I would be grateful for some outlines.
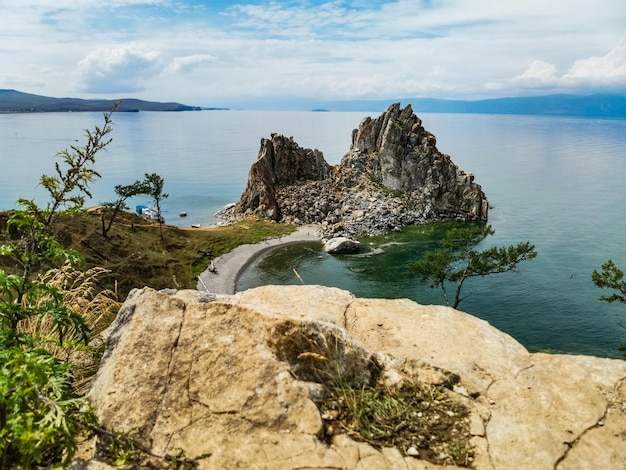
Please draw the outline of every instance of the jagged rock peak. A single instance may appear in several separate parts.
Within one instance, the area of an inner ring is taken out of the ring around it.
[[[358,129],[354,129],[352,137],[352,143],[350,151],[360,150],[369,153],[380,151],[386,139],[387,130],[394,124],[401,127],[407,135],[403,136],[406,142],[409,133],[418,134],[420,130],[425,132],[421,125],[421,121],[413,112],[410,104],[401,110],[400,103],[394,103],[385,112],[375,119],[368,117],[363,119]]]
[[[403,108],[396,102],[377,118],[366,117],[353,132],[351,146],[339,165],[331,168],[318,150],[303,149],[290,138],[274,134],[270,140],[262,139],[259,157],[250,170],[247,186],[240,200],[233,208],[218,214],[227,219],[256,214],[275,220],[298,224],[320,223],[323,235],[352,237],[367,234],[379,234],[399,229],[403,226],[442,220],[487,220],[488,201],[480,186],[474,182],[474,176],[459,169],[448,156],[438,151],[435,137],[424,129],[421,120],[414,114],[410,104]]]
[[[471,214],[477,218],[486,220],[488,207],[486,198],[479,185],[473,182],[473,174],[462,171],[453,163],[448,155],[443,154],[437,149],[435,136],[424,129],[421,121],[413,112],[410,104],[401,110],[399,103],[395,103],[376,119],[365,118],[357,129],[353,131],[351,149],[341,162],[347,180],[354,184],[361,175],[350,170],[357,168],[367,168],[367,176],[372,180],[391,190],[412,193],[412,197],[422,204],[433,203],[438,210]]]
[[[264,216],[277,221],[280,217],[280,209],[277,204],[275,194],[276,188],[304,181],[314,180],[323,180],[329,177],[331,167],[325,160],[322,152],[316,149],[306,149],[301,147],[291,138],[273,132],[270,139],[262,138],[258,158],[250,169],[246,188],[235,210],[241,213],[248,211],[260,212]]]

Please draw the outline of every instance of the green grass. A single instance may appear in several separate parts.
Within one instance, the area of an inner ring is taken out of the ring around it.
[[[102,236],[100,209],[64,215],[57,224],[55,230],[58,238],[64,246],[75,249],[85,258],[86,268],[99,266],[111,271],[108,275],[100,278],[100,288],[114,290],[122,301],[131,289],[147,286],[155,288],[195,289],[198,275],[207,268],[212,258],[228,253],[239,245],[257,243],[263,240],[294,232],[295,227],[276,223],[262,219],[250,218],[232,225],[213,228],[191,229],[163,225],[163,241],[160,236],[158,224],[130,213],[122,213],[116,220],[106,238]],[[5,259],[0,259],[0,267],[10,271],[17,269]],[[0,242],[9,235],[0,223]]]
[[[356,387],[337,377],[325,383],[328,395],[316,402],[324,419],[324,437],[329,441],[335,434],[346,433],[355,440],[365,442],[377,448],[388,447],[395,447],[404,455],[411,455],[410,449],[422,459],[438,464],[464,466],[471,466],[473,458],[473,449],[469,442],[468,421],[468,410],[461,404],[450,399],[446,390],[440,387],[426,386],[408,382],[396,387],[385,387],[379,384],[371,386],[366,384]]]

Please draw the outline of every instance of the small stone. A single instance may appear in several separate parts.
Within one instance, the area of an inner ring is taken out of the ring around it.
[[[414,446],[407,448],[406,454],[409,456],[415,457],[419,457],[419,452]]]

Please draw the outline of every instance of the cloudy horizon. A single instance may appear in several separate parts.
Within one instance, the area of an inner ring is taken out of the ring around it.
[[[506,2],[491,0],[400,0],[373,2],[362,0],[225,1],[177,0],[0,0],[1,61],[0,88],[14,88],[25,92],[59,97],[102,98],[132,97],[157,101],[175,101],[198,106],[228,106],[276,100],[293,101],[385,100],[410,97],[469,100],[562,93],[584,94],[607,93],[626,94],[626,5],[623,0]]]

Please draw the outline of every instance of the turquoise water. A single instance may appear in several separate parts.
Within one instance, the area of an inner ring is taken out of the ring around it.
[[[425,115],[424,126],[437,136],[439,149],[449,154],[462,169],[474,172],[492,204],[490,221],[497,233],[483,245],[508,245],[527,240],[534,243],[539,254],[535,260],[520,264],[518,272],[468,280],[463,292],[467,297],[458,308],[486,320],[514,337],[531,350],[549,350],[617,357],[616,346],[626,340],[626,332],[616,324],[626,319],[626,306],[605,304],[597,300],[601,292],[591,283],[590,274],[609,257],[626,270],[625,232],[626,122],[517,116]],[[411,263],[436,246],[446,229],[442,227],[418,227],[385,237],[363,240],[366,248],[362,255],[335,257],[321,253],[319,246],[287,247],[266,254],[251,266],[239,282],[240,289],[271,283],[296,284],[301,282],[292,272],[295,268],[306,283],[341,287],[363,297],[409,298],[425,304],[443,302],[441,292],[419,284],[410,269]]]
[[[539,255],[535,260],[519,265],[519,272],[468,281],[463,293],[469,294],[459,309],[485,319],[535,351],[545,349],[616,357],[615,347],[626,340],[626,332],[616,324],[626,320],[626,305],[609,305],[597,300],[601,292],[591,284],[590,273],[610,257],[626,270],[626,251],[624,247],[626,192],[626,121],[517,116],[450,114],[422,114],[425,128],[437,136],[438,148],[449,155],[461,169],[475,174],[491,203],[490,221],[497,233],[484,244],[506,245],[528,240],[535,244]],[[107,152],[98,157],[97,168],[103,177],[93,186],[94,204],[113,199],[114,184],[128,184],[150,171],[163,175],[170,198],[163,202],[166,222],[178,225],[215,223],[214,211],[239,198],[244,188],[249,167],[256,160],[260,139],[276,131],[292,137],[303,146],[320,148],[331,165],[337,163],[350,146],[351,132],[366,114],[360,113],[324,113],[228,111],[184,113],[131,113],[114,115],[113,141]],[[426,226],[363,241],[367,250],[360,256],[332,257],[321,252],[318,245],[290,246],[271,252],[250,267],[239,282],[240,289],[267,283],[301,283],[293,272],[294,267],[306,283],[343,287],[362,297],[412,298],[422,303],[443,303],[440,292],[420,285],[410,271],[409,264],[435,245],[446,227]],[[43,197],[37,183],[40,174],[52,172],[55,153],[83,139],[83,130],[101,124],[101,113],[0,115],[0,210],[12,208],[17,197]],[[189,214],[186,220],[178,217],[180,210]],[[147,203],[139,198],[130,204]]]

